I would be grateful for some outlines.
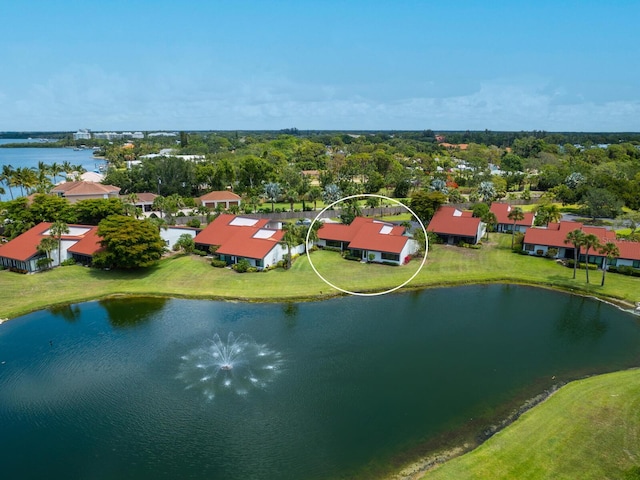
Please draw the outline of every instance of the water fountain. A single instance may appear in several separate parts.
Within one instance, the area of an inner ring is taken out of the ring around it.
[[[246,395],[252,389],[264,389],[282,369],[283,361],[280,354],[264,345],[256,342],[250,337],[244,334],[236,336],[231,331],[224,342],[217,332],[206,346],[196,348],[182,357],[177,377],[187,384],[187,389],[198,389],[210,400],[222,394],[234,393],[238,395]]]

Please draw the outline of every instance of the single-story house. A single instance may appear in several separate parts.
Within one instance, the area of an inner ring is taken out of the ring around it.
[[[81,200],[92,199],[100,199],[119,198],[120,187],[116,187],[111,185],[104,185],[100,183],[81,181],[73,181],[69,182],[64,182],[57,185],[51,190],[51,193],[67,199],[71,204]]]
[[[558,223],[551,223],[546,227],[534,227],[526,231],[522,249],[532,255],[545,256],[550,248],[558,249],[555,258],[564,259],[574,259],[574,245],[565,243],[568,233],[575,230],[581,230],[585,235],[592,234],[596,236],[601,244],[612,243],[616,245],[620,252],[619,256],[610,260],[608,265],[619,266],[629,266],[640,269],[640,243],[617,239],[614,231],[602,227],[586,226],[580,222],[562,221]],[[605,257],[591,248],[588,261],[601,267]],[[579,261],[584,262],[586,251],[582,246],[578,255]]]
[[[435,234],[442,239],[444,243],[453,244],[462,243],[477,244],[486,232],[486,224],[479,218],[473,217],[471,211],[464,211],[452,206],[441,206],[435,213],[427,227],[427,231]]]
[[[50,228],[52,224],[48,222],[43,222],[0,247],[0,265],[6,268],[24,273],[29,273],[39,271],[38,260],[46,258],[46,255],[38,250],[38,246],[44,237],[50,236]],[[60,253],[57,247],[50,252],[54,265],[69,258],[74,258],[78,263],[89,264],[93,255],[101,248],[96,226],[74,225],[68,225],[69,233],[61,236]]]
[[[232,206],[240,206],[241,201],[241,197],[233,192],[229,191],[212,191],[196,199],[196,203],[205,207],[213,209],[217,208],[220,205],[228,210]]]
[[[281,222],[277,222],[266,219],[257,219],[227,214],[221,214],[194,238],[197,247],[205,251],[212,247],[217,247],[216,254],[229,265],[236,264],[242,259],[248,260],[250,265],[259,269],[267,268],[283,260],[288,253],[288,247],[281,243],[284,235]],[[292,247],[292,254],[299,254],[304,252],[304,244]]]
[[[194,239],[202,229],[193,227],[183,226],[175,226],[170,226],[166,228],[164,227],[160,228],[160,236],[164,241],[168,249],[172,249],[175,244],[178,240],[183,234],[188,234]]]
[[[534,227],[527,229],[524,236],[523,245],[523,250],[527,252],[531,255],[536,255],[540,256],[547,255],[548,249],[553,248],[558,249],[555,258],[566,259],[574,259],[574,248],[572,244],[565,243],[568,233],[575,230],[581,230],[585,235],[592,234],[596,236],[602,244],[616,241],[616,236],[614,231],[606,229],[602,227],[586,226],[580,222],[566,221],[561,221],[557,223],[549,223],[547,227]],[[593,258],[590,254],[590,260]]]
[[[595,235],[601,244],[612,243],[616,245],[620,252],[619,256],[610,260],[608,264],[614,266],[630,266],[634,268],[640,268],[640,243],[617,239],[614,231],[601,227],[586,226],[579,222],[563,221],[557,223],[550,223],[547,228],[535,227],[528,230],[524,238],[523,249],[531,255],[545,256],[550,248],[558,249],[555,258],[564,259],[574,259],[574,245],[564,243],[569,232],[580,229],[586,235],[591,234]],[[594,263],[601,267],[606,257],[591,249],[589,253],[589,263]],[[578,254],[579,261],[584,262],[586,251],[583,246]]]
[[[329,223],[324,223],[317,233],[319,247],[337,247],[341,250],[349,250],[350,255],[358,257],[364,260],[379,262],[389,262],[401,265],[407,262],[408,258],[419,250],[417,242],[407,235],[405,227],[364,217],[356,217],[350,225]]]
[[[514,207],[513,207],[507,203],[497,203],[493,202],[490,207],[490,211],[495,214],[497,220],[496,227],[497,232],[507,233],[512,233],[514,229],[514,223],[508,216]],[[535,213],[531,212],[523,212],[524,217],[522,220],[516,221],[515,227],[515,231],[524,233],[529,228],[533,226],[535,218]]]

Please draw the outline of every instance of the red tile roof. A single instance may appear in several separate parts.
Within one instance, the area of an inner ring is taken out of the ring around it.
[[[318,238],[324,240],[340,241],[349,243],[349,248],[394,253],[400,253],[406,244],[408,237],[404,236],[404,227],[396,226],[392,224],[378,221],[371,218],[361,217],[356,217],[350,225],[326,223],[318,230]]]
[[[0,246],[0,257],[8,258],[19,261],[27,261],[38,253],[38,246],[41,240],[45,237],[44,233],[48,231],[52,224],[48,222],[42,222],[4,245]],[[96,226],[74,225],[69,225],[70,228],[79,228],[88,229],[85,233],[78,235],[64,235],[60,238],[64,240],[78,240],[73,246],[69,247],[67,251],[91,256],[100,249],[99,239]]]
[[[494,213],[497,219],[497,223],[513,225],[513,221],[507,217],[514,207],[506,203],[491,203],[490,211]],[[524,219],[516,222],[516,225],[521,226],[525,226],[529,227],[533,226],[535,214],[532,212],[523,212],[524,216]]]
[[[619,240],[614,242],[620,251],[620,255],[616,258],[624,259],[635,260],[640,260],[640,242],[623,241]]]
[[[148,192],[145,192],[141,193],[137,193],[135,194],[139,200],[135,203],[153,203],[155,199],[158,195]],[[126,195],[124,198],[127,199]]]
[[[100,245],[101,237],[98,236],[97,231],[98,227],[93,226],[76,244],[68,248],[68,252],[84,255],[91,256],[104,248]]]
[[[451,206],[441,206],[436,212],[427,227],[427,231],[447,235],[455,235],[469,237],[474,237],[478,234],[478,230],[481,222],[480,218],[473,217],[471,211],[463,211]]]
[[[241,200],[241,197],[233,192],[227,191],[212,191],[200,197],[199,196],[199,200],[204,201],[237,201]]]
[[[102,195],[106,194],[111,195],[118,194],[121,188],[110,185],[104,185],[99,183],[83,181],[73,181],[71,182],[64,182],[54,187],[51,191],[51,193],[62,193],[65,197],[72,196],[97,195]]]
[[[38,253],[37,251],[37,247],[43,237],[42,233],[50,229],[51,223],[43,222],[34,227],[5,244],[0,247],[0,257],[8,258],[19,261],[26,261]]]
[[[220,246],[216,253],[258,259],[264,258],[280,241],[284,234],[283,230],[266,228],[270,220],[264,219],[251,219],[228,214],[223,214],[219,216],[194,238],[195,243],[199,244]],[[258,238],[264,234],[270,238]]]
[[[616,236],[614,231],[600,227],[584,226],[581,222],[562,221],[559,223],[550,223],[547,228],[539,227],[534,227],[527,229],[524,238],[524,244],[542,245],[559,248],[564,247],[572,248],[570,244],[565,243],[566,238],[568,233],[574,230],[580,230],[586,234],[593,234],[598,237],[599,241],[603,243],[616,240]]]

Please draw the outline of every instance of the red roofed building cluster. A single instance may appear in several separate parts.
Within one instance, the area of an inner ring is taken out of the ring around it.
[[[0,247],[0,264],[6,268],[20,272],[29,273],[41,270],[37,260],[47,257],[45,253],[39,251],[38,246],[43,238],[50,236],[50,228],[52,224],[47,222],[42,222],[16,238]],[[69,233],[62,235],[60,253],[56,247],[51,253],[54,266],[69,258],[73,258],[80,263],[87,264],[91,262],[92,255],[101,249],[96,226],[74,225],[68,225]]]
[[[248,260],[251,265],[259,269],[267,268],[283,260],[288,252],[287,247],[281,243],[284,233],[280,222],[274,222],[267,219],[256,219],[226,214],[221,214],[194,238],[196,245],[206,251],[211,247],[217,247],[216,254],[229,265],[237,263],[242,259]],[[300,245],[292,249],[292,254],[304,252],[304,245]]]
[[[525,234],[522,249],[532,255],[542,256],[547,254],[550,249],[558,249],[555,258],[574,259],[574,248],[572,244],[566,242],[568,232],[579,230],[586,235],[592,234],[596,236],[601,244],[614,243],[620,251],[620,255],[611,261],[610,265],[621,266],[631,266],[635,268],[640,268],[640,243],[621,240],[617,240],[615,232],[602,227],[587,226],[579,222],[567,221],[562,221],[558,223],[550,223],[546,228],[540,227],[528,228]],[[589,262],[602,265],[604,257],[594,250],[590,250]],[[580,261],[585,261],[585,251],[582,247],[579,255]]]
[[[493,202],[490,207],[490,211],[495,214],[497,220],[496,227],[496,232],[507,233],[512,233],[514,229],[514,225],[513,220],[509,219],[510,212],[515,208],[506,203],[499,203]],[[535,214],[532,212],[523,212],[524,217],[522,220],[516,221],[515,227],[515,231],[524,233],[529,228],[533,226],[535,218]]]
[[[356,217],[350,225],[326,223],[318,230],[318,247],[335,247],[344,250],[349,250],[351,255],[368,261],[379,262],[390,262],[400,265],[406,262],[410,256],[417,252],[418,248],[417,242],[407,235],[404,227],[363,217]]]
[[[444,243],[453,244],[464,243],[477,244],[486,232],[486,224],[482,222],[480,218],[473,217],[471,211],[464,211],[452,206],[441,206],[435,213],[427,227],[427,231],[435,234],[442,239]]]

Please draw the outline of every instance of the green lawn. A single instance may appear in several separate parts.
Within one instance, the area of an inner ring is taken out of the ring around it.
[[[586,480],[617,479],[640,479],[640,370],[636,369],[597,376],[570,383],[562,388],[545,402],[526,413],[517,421],[473,451],[449,461],[423,476],[423,480],[463,479],[467,480],[478,479],[494,480],[503,479],[577,479]]]
[[[103,271],[77,266],[56,268],[48,272],[31,275],[22,275],[7,271],[0,271],[0,290],[2,294],[0,305],[0,318],[13,317],[57,303],[71,303],[120,294],[178,296],[201,298],[234,299],[257,301],[279,301],[322,298],[340,293],[327,285],[316,276],[305,256],[298,258],[290,271],[276,270],[263,273],[238,274],[228,269],[211,268],[206,258],[175,256],[161,261],[156,267],[137,272]],[[572,270],[561,266],[551,260],[518,255],[510,251],[511,235],[492,234],[488,243],[478,250],[436,244],[429,254],[425,267],[407,287],[415,288],[486,282],[524,283],[559,288],[570,291],[632,302],[640,301],[640,279],[609,273],[604,287],[599,287],[601,272],[591,271],[591,285],[585,284],[585,271],[578,271],[578,279],[572,280]],[[418,269],[419,261],[414,259],[409,265],[401,267],[362,264],[341,259],[336,252],[319,251],[313,253],[313,262],[319,272],[328,280],[341,288],[352,291],[381,291],[391,289],[407,280]]]

